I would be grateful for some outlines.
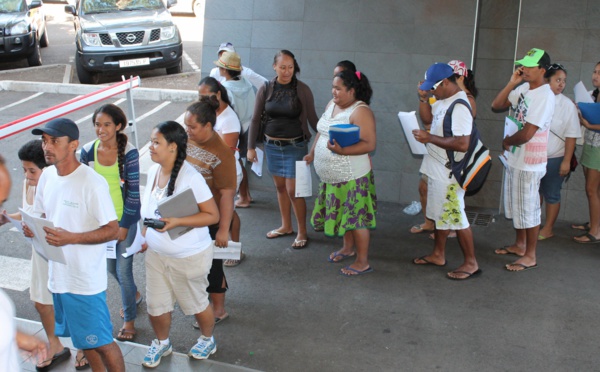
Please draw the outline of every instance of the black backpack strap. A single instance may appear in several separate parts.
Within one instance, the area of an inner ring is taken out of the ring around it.
[[[444,117],[443,126],[443,131],[444,137],[453,137],[452,128],[452,115],[455,104],[461,104],[466,106],[472,115],[472,111],[470,105],[463,99],[458,99],[451,103],[451,104],[448,108]]]

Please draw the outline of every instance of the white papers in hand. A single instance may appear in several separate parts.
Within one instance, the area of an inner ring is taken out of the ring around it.
[[[505,122],[503,138],[509,137],[513,135],[519,131],[520,130],[519,125],[520,124],[510,117],[506,116],[508,117],[505,117]],[[504,158],[507,159],[508,157],[508,152],[506,149],[503,153]],[[516,148],[516,146],[511,146],[511,151],[514,152]]]
[[[22,235],[23,235],[23,230],[22,221],[11,218],[6,212],[7,211],[4,211],[3,215],[7,218],[17,231]],[[32,239],[27,237],[24,238],[30,242],[32,242]]]
[[[426,146],[422,143],[418,142],[414,137],[412,131],[415,130],[420,129],[416,116],[415,111],[410,112],[399,112],[398,116],[406,138],[412,153],[416,155],[423,155],[427,153]]]
[[[592,103],[594,102],[590,94],[589,94],[582,81],[580,81],[574,86],[574,90],[575,102],[580,103]]]
[[[113,240],[108,242],[107,241],[106,253],[107,255],[107,259],[116,259],[116,248],[118,241],[119,240]]]
[[[53,246],[47,243],[46,239],[46,233],[43,229],[43,227],[55,228],[51,221],[42,218],[34,217],[21,208],[18,210],[20,210],[23,221],[27,225],[34,235],[33,240],[33,247],[41,256],[47,260],[51,260],[59,263],[66,264],[66,260],[63,252],[62,247]]]
[[[256,151],[256,155],[257,161],[252,163],[251,169],[257,176],[262,177],[262,173],[264,157],[264,151],[257,147],[255,150]]]
[[[145,238],[141,235],[141,230],[138,225],[138,227],[135,238],[133,242],[130,247],[126,248],[126,252],[121,255],[125,258],[126,258],[135,254],[142,250],[142,244],[146,243],[145,242]]]
[[[307,161],[296,161],[295,165],[296,169],[295,189],[296,197],[308,197],[312,196],[312,178],[310,166],[305,162]]]
[[[213,259],[219,259],[228,260],[226,259],[240,260],[241,256],[241,252],[242,246],[241,242],[228,241],[228,246],[223,248],[215,246],[213,240]]]

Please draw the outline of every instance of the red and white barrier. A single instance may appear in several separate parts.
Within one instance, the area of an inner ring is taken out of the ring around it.
[[[70,113],[91,105],[111,97],[127,92],[127,91],[140,86],[140,78],[137,76],[101,89],[95,92],[80,96],[52,107],[27,116],[9,123],[0,126],[0,140],[4,139],[21,132],[42,124],[55,118],[61,117]]]

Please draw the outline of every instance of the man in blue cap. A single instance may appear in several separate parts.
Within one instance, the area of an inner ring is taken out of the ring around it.
[[[429,67],[425,75],[424,81],[418,88],[423,91],[431,91],[437,100],[431,107],[433,117],[430,132],[423,130],[414,130],[413,135],[417,141],[426,144],[427,150],[422,163],[421,172],[428,176],[426,217],[435,222],[435,236],[434,249],[432,253],[412,260],[414,264],[421,265],[446,266],[445,247],[448,235],[451,230],[456,230],[458,238],[464,257],[464,263],[457,268],[447,273],[448,278],[454,280],[465,280],[476,276],[481,273],[475,257],[472,232],[465,211],[464,199],[465,193],[445,164],[449,161],[446,150],[452,150],[463,155],[468,149],[473,120],[466,94],[457,84],[453,68],[444,63],[436,63]],[[447,110],[455,101],[460,99],[464,100],[464,104],[455,104],[451,114],[451,126],[453,137],[444,137],[443,124]]]
[[[512,74],[508,83],[498,94],[492,102],[492,110],[496,112],[504,111],[511,107],[514,111],[514,120],[518,125],[519,130],[503,139],[502,146],[507,157],[506,179],[504,185],[504,204],[506,217],[513,220],[513,225],[516,231],[516,240],[512,245],[497,249],[495,253],[501,255],[515,255],[520,258],[504,267],[511,272],[523,271],[537,267],[536,254],[537,243],[541,220],[541,209],[538,190],[542,178],[546,172],[548,135],[555,104],[555,95],[543,77],[551,62],[550,57],[544,50],[533,48],[521,59],[515,62],[518,67]]]
[[[71,337],[74,347],[83,350],[93,370],[125,371],[123,356],[112,336],[112,326],[106,300],[107,277],[106,258],[106,242],[116,239],[118,229],[117,218],[106,180],[91,168],[80,164],[75,153],[79,143],[79,130],[74,121],[64,118],[50,120],[45,126],[32,130],[33,135],[41,135],[45,160],[50,166],[45,169],[38,182],[34,205],[34,214],[41,215],[53,223],[54,228],[44,227],[46,243],[61,248],[67,264],[49,261],[49,276],[48,287],[53,296],[56,328],[55,332],[58,337]],[[24,227],[25,236],[33,237],[31,229]]]

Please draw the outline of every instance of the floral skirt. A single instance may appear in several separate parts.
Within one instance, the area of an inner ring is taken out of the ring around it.
[[[315,202],[315,206],[311,218],[311,224],[317,230],[323,230],[326,236],[335,237],[341,237],[348,231],[359,229],[373,229],[377,226],[375,216],[377,204],[373,172],[371,171],[364,176],[357,179],[344,182],[331,184],[321,183],[319,187],[319,193]]]

